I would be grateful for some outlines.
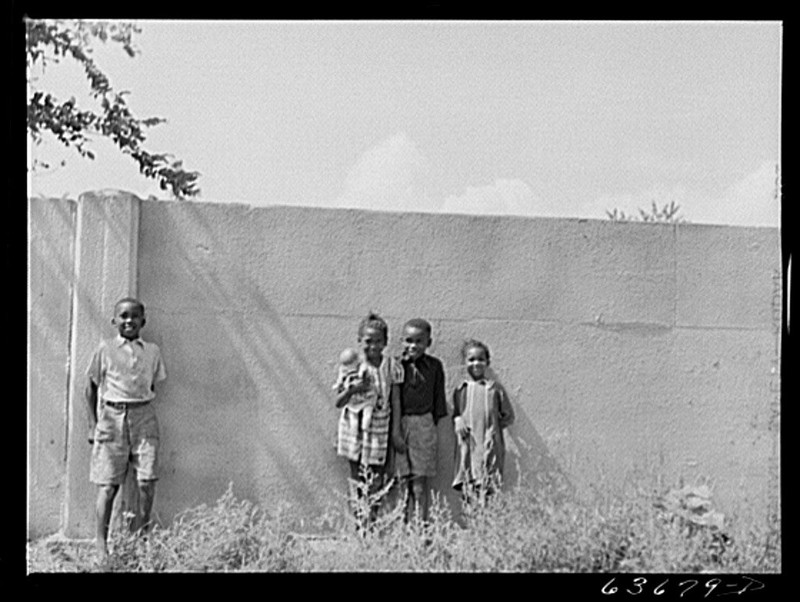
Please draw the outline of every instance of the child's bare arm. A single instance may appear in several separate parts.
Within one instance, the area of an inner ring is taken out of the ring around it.
[[[89,432],[88,439],[91,444],[94,440],[94,433],[97,422],[97,385],[89,378],[84,393],[86,404],[87,416],[89,427]]]
[[[514,411],[507,394],[504,388],[499,387],[497,391],[497,395],[499,398],[499,412],[498,410],[499,418],[499,426],[502,428],[507,428],[514,422],[515,416]]]
[[[393,384],[390,391],[390,401],[392,416],[391,425],[392,423],[392,431],[391,435],[393,444],[396,450],[401,453],[405,452],[406,446],[402,436],[401,421],[401,405],[400,401],[401,393],[399,384]]]
[[[368,382],[360,381],[354,384],[352,383],[342,389],[336,394],[335,405],[337,408],[341,408],[348,403],[353,394],[366,392],[371,388]]]
[[[453,392],[452,400],[453,404],[453,413],[454,431],[459,438],[464,439],[468,436],[468,429],[461,412],[459,400],[461,388],[457,388]]]
[[[335,400],[335,407],[340,408],[344,406],[348,402],[350,397],[351,397],[352,393],[349,389],[343,389],[337,393]]]
[[[435,425],[440,418],[446,417],[448,413],[447,408],[445,386],[445,376],[443,367],[439,361],[437,364],[435,375],[433,417]]]

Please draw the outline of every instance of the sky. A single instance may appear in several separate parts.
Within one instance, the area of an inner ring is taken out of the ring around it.
[[[347,207],[381,210],[607,219],[606,211],[616,208],[629,213],[675,201],[688,222],[757,226],[780,226],[779,182],[781,119],[782,23],[777,22],[293,21],[143,21],[135,42],[141,53],[131,59],[117,44],[98,45],[93,56],[116,90],[129,90],[128,105],[139,117],[164,117],[167,121],[148,130],[147,151],[173,153],[190,170],[200,171],[201,202]],[[92,142],[96,160],[83,159],[51,138],[29,148],[29,158],[51,162],[53,169],[29,171],[30,195],[75,198],[84,191],[109,188],[130,191],[141,197],[168,198],[155,182],[140,175],[135,162],[98,137]],[[32,85],[93,108],[81,67],[65,60],[33,75]]]

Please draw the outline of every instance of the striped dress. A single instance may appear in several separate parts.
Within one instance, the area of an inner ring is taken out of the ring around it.
[[[342,408],[338,423],[337,436],[337,454],[350,460],[359,462],[363,465],[377,466],[385,464],[388,448],[391,412],[390,395],[392,385],[402,383],[404,375],[402,366],[399,361],[392,357],[384,357],[379,367],[375,367],[368,362],[363,362],[369,372],[371,382],[375,388],[377,400],[369,426],[366,430],[362,429],[360,420],[351,420],[350,414],[353,410],[346,406]]]

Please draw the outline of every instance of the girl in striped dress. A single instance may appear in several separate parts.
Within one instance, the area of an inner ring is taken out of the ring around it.
[[[336,407],[341,409],[337,433],[337,454],[347,459],[350,471],[351,493],[357,498],[367,491],[371,497],[370,520],[374,518],[381,500],[374,499],[383,484],[390,432],[390,428],[398,428],[399,420],[391,420],[392,413],[400,413],[400,385],[403,381],[403,368],[399,361],[392,357],[382,355],[388,341],[388,325],[380,316],[371,313],[358,324],[358,344],[362,368],[368,378],[340,383],[336,389]],[[374,398],[370,421],[351,418],[352,409],[347,406],[353,396],[367,393]],[[402,440],[398,432],[394,434],[396,440]]]
[[[472,338],[462,346],[462,358],[466,368],[467,376],[453,391],[453,413],[456,438],[454,488],[461,491],[468,500],[476,493],[483,500],[487,493],[491,493],[502,477],[505,452],[503,430],[514,421],[514,412],[504,388],[497,382],[487,377],[487,369],[490,364],[490,352],[487,345]]]

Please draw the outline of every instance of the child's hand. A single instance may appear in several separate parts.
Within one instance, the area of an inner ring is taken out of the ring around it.
[[[370,390],[370,386],[369,383],[362,380],[358,380],[349,384],[348,390],[351,394],[364,393]]]
[[[460,416],[456,416],[454,422],[454,429],[457,436],[462,439],[466,439],[469,434],[469,428],[467,425],[465,420]]]

